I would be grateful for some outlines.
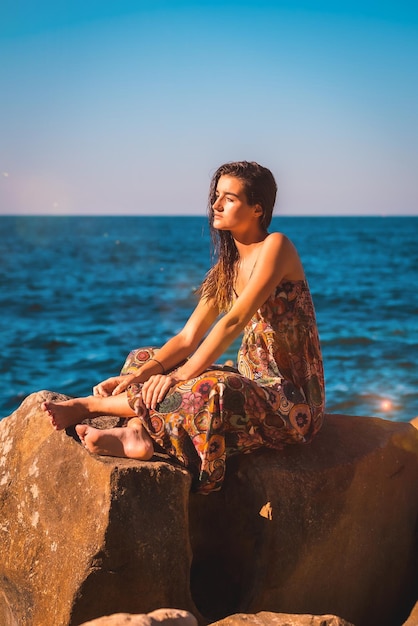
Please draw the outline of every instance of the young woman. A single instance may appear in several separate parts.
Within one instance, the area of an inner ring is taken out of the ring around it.
[[[313,304],[301,262],[294,246],[284,234],[267,232],[272,216],[277,188],[273,175],[269,170],[252,161],[223,164],[213,176],[209,196],[209,218],[217,259],[201,286],[199,302],[183,329],[158,350],[149,348],[136,350],[130,353],[120,375],[106,380],[94,387],[92,396],[60,402],[44,402],[43,407],[57,431],[74,424],[82,442],[91,453],[148,460],[152,457],[156,443],[182,463],[193,473],[195,490],[205,493],[219,489],[224,478],[227,457],[238,452],[249,452],[262,446],[280,450],[284,445],[309,442],[321,427],[324,409],[324,388],[323,367]],[[112,415],[127,419],[127,427],[101,430],[80,423],[86,418],[100,415]],[[238,356],[238,370],[213,364],[242,332],[243,337]]]

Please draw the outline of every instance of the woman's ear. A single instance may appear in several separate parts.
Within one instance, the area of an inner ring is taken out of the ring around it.
[[[264,215],[264,211],[261,205],[257,203],[257,204],[254,205],[255,209],[255,215],[258,216],[262,216]]]

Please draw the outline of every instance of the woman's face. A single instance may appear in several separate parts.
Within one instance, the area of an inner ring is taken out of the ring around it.
[[[212,205],[213,215],[213,227],[220,230],[241,231],[259,223],[259,219],[262,212],[260,205],[252,205],[248,204],[247,197],[245,192],[244,183],[239,179],[233,176],[224,175],[219,178],[216,189],[215,197],[215,201]]]

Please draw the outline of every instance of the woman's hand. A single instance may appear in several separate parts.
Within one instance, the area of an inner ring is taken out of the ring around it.
[[[118,378],[120,379],[117,386],[113,389],[112,395],[117,395],[124,392],[131,384],[136,383],[140,383],[140,377],[133,374],[127,374]]]
[[[125,391],[127,387],[135,381],[136,377],[132,374],[128,375],[122,375],[108,378],[97,385],[93,387],[93,395],[98,396],[107,397],[113,395],[117,395]]]
[[[143,384],[141,393],[143,401],[148,410],[149,409],[155,410],[158,403],[162,401],[170,389],[176,384],[180,382],[174,374],[162,375],[157,374],[152,376]]]
[[[120,376],[114,376],[116,377],[111,377],[99,383],[93,387],[93,395],[98,396],[107,397],[111,395],[113,391],[117,386],[119,384],[122,377]]]

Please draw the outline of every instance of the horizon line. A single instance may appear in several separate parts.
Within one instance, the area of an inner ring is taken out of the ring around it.
[[[134,218],[145,217],[159,218],[168,217],[185,217],[183,218],[198,217],[207,219],[207,215],[198,213],[159,213],[155,214],[151,213],[4,213],[0,213],[0,218],[3,217],[61,217],[65,218],[72,217],[76,218],[91,217],[130,217]],[[367,218],[408,217],[418,217],[418,212],[416,213],[384,213],[380,214],[374,213],[361,214],[351,213],[318,213],[312,214],[308,213],[292,214],[273,214],[272,219],[279,218],[297,218],[301,217],[308,218],[336,218],[341,217],[356,218],[369,217]]]

